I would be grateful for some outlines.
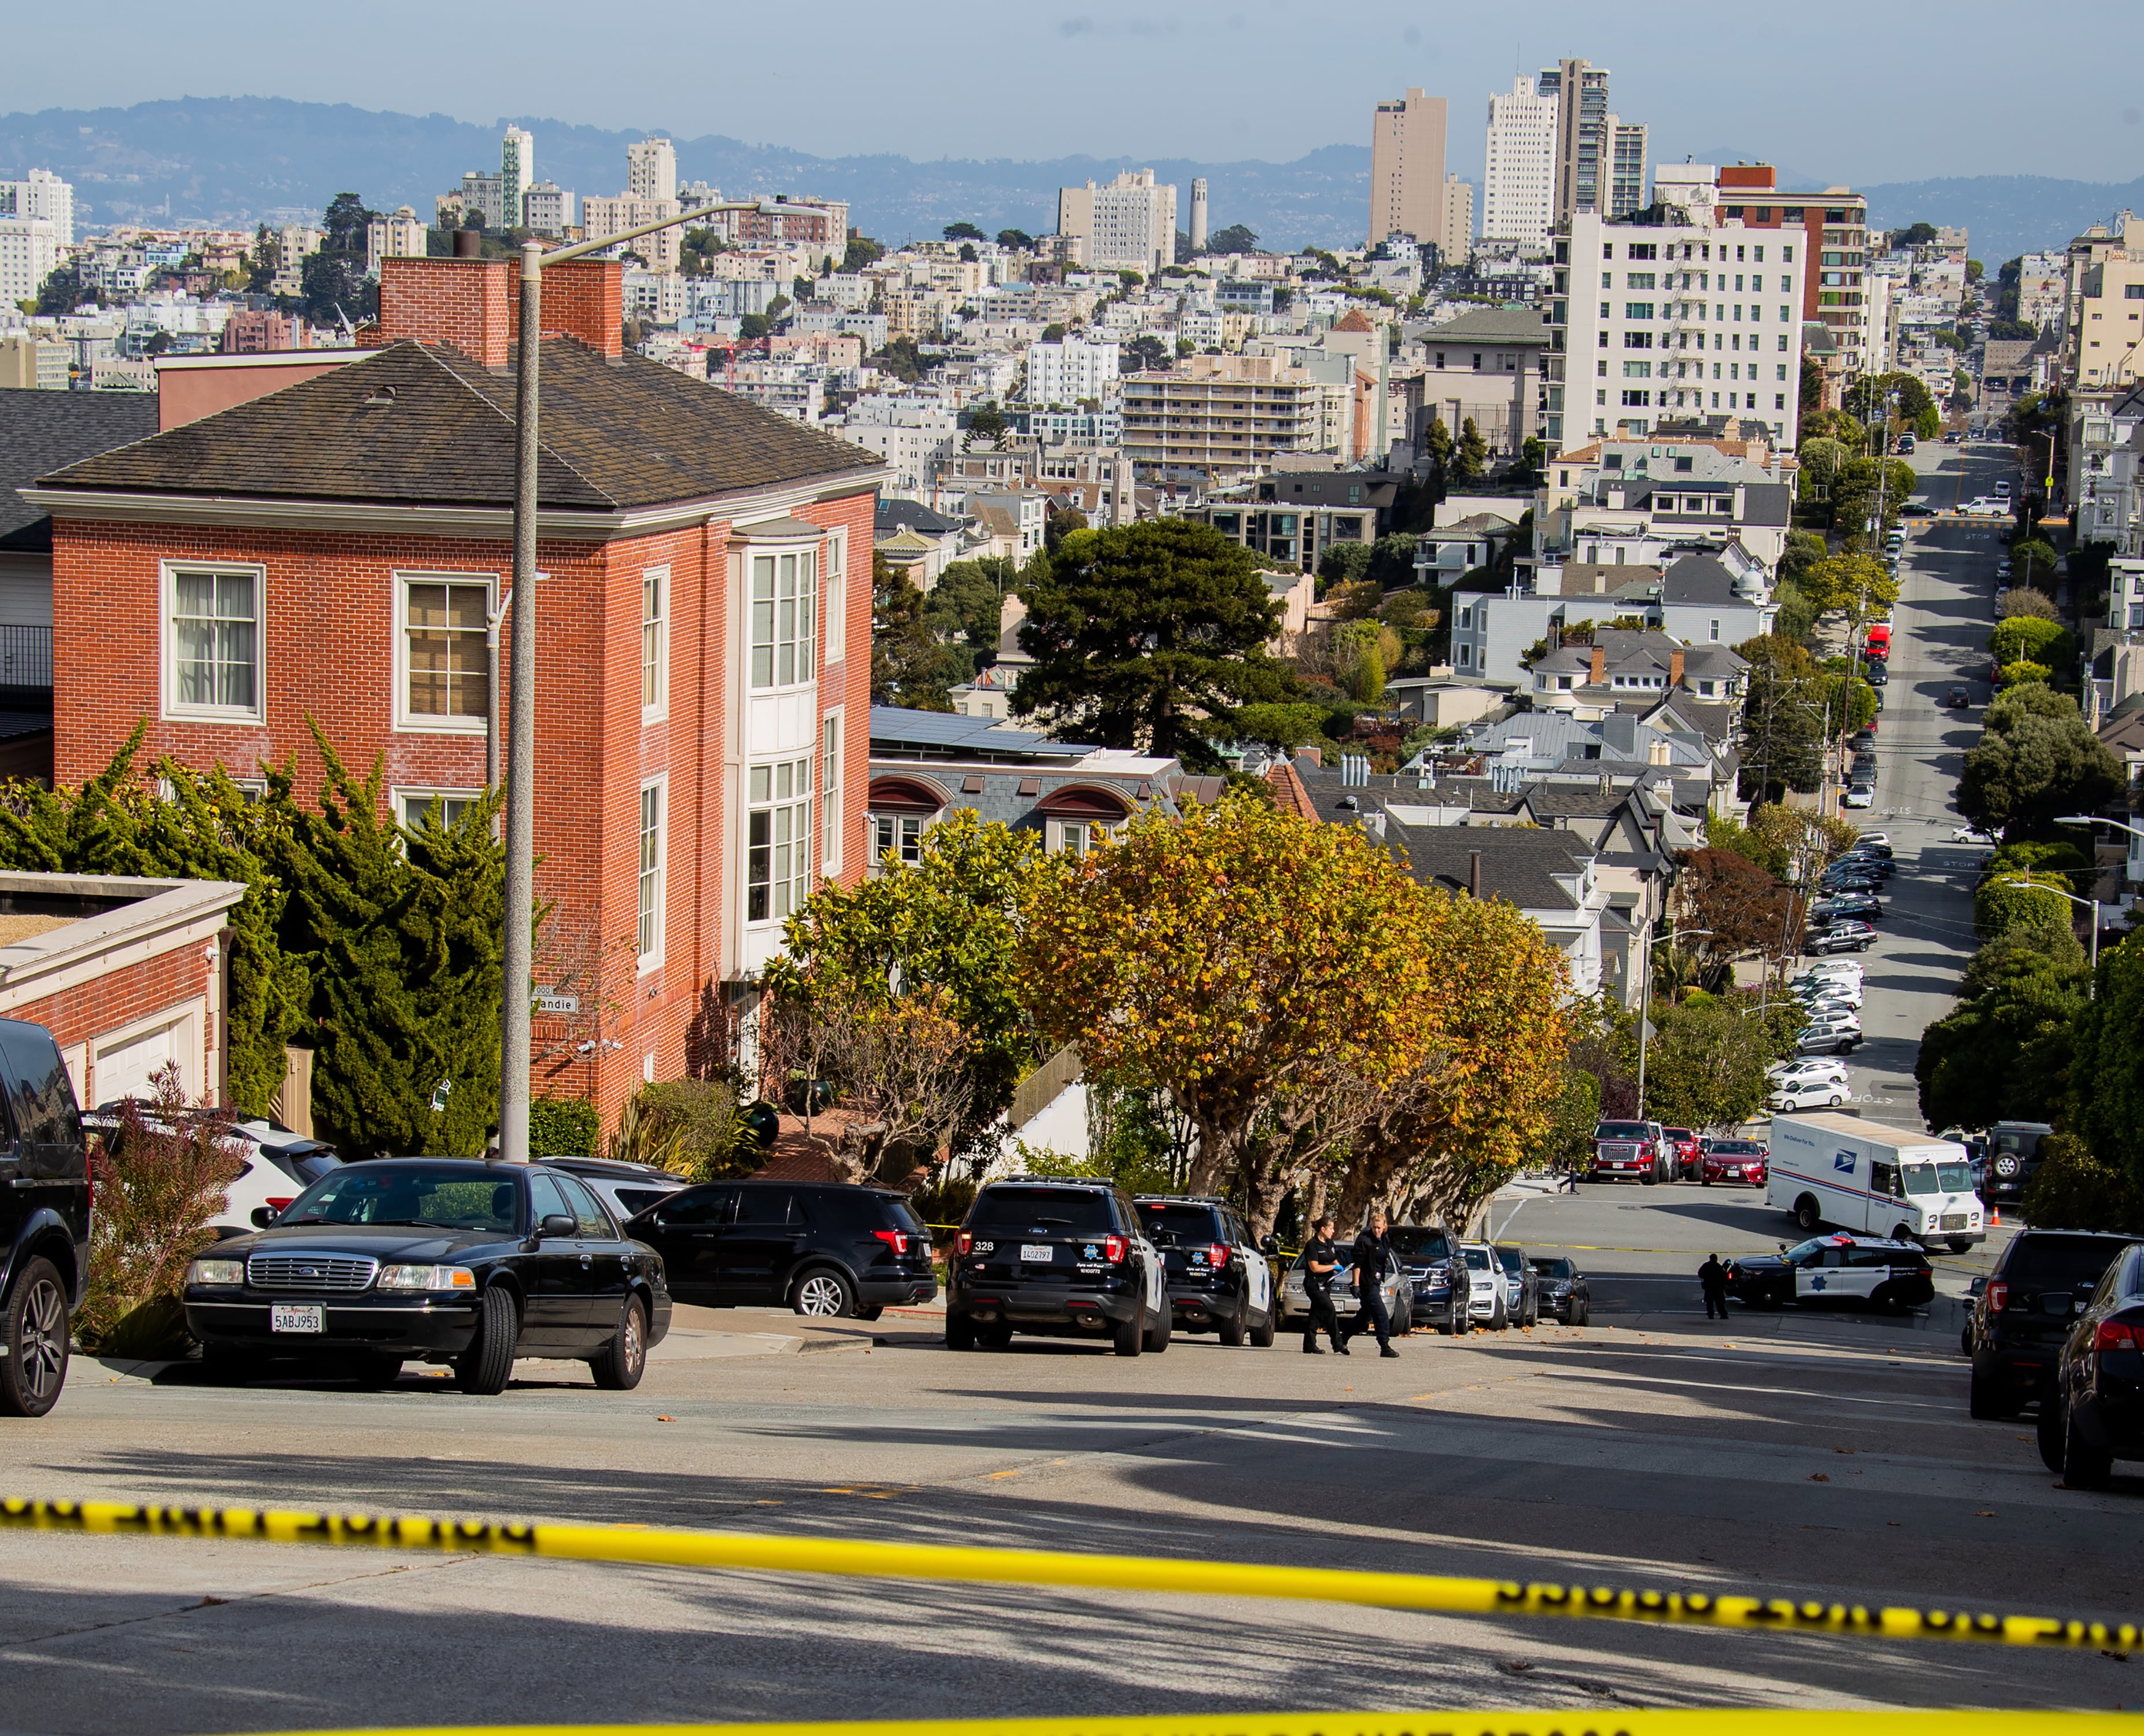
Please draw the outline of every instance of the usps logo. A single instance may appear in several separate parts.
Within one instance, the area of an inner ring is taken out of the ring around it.
[[[1834,1155],[1834,1164],[1835,1171],[1850,1175],[1854,1173],[1855,1167],[1855,1158],[1852,1153],[1842,1151]]]

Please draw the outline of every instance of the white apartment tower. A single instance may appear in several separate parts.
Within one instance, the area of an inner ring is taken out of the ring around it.
[[[1537,93],[1531,77],[1516,76],[1511,92],[1491,95],[1486,132],[1486,158],[1481,230],[1484,241],[1516,243],[1522,246],[1545,246],[1552,234],[1555,221],[1557,98]]]
[[[1073,339],[1060,342],[1031,344],[1027,349],[1026,400],[1032,404],[1070,406],[1088,399],[1099,403],[1114,400],[1119,396],[1119,350],[1114,343],[1094,343]]]
[[[47,278],[57,268],[65,253],[57,225],[47,218],[0,216],[0,305],[12,308],[17,303],[35,299]]]
[[[1060,188],[1058,234],[1084,238],[1086,267],[1103,270],[1134,270],[1149,276],[1174,261],[1177,223],[1177,188],[1172,184],[1159,184],[1152,169],[1123,172],[1104,186],[1089,181],[1084,188]]]
[[[1670,226],[1609,222],[1596,213],[1581,212],[1571,218],[1569,237],[1556,243],[1558,288],[1551,317],[1563,340],[1565,379],[1560,399],[1551,386],[1550,441],[1566,450],[1598,437],[1644,437],[1665,422],[1759,424],[1776,449],[1792,450],[1798,428],[1801,312],[1808,260],[1805,230],[1745,227],[1739,219],[1712,221],[1717,207],[1692,201],[1675,214],[1687,220]]]
[[[657,136],[628,146],[628,172],[626,196],[638,199],[669,201],[677,198],[677,166],[674,145],[668,136]]]
[[[1202,252],[1208,245],[1208,182],[1203,178],[1194,178],[1191,185],[1191,204],[1189,236],[1190,247],[1194,253]]]
[[[1438,247],[1441,257],[1465,257],[1469,236],[1452,235],[1446,168],[1447,105],[1444,97],[1427,97],[1420,88],[1409,88],[1400,100],[1378,102],[1374,109],[1369,244],[1374,246],[1397,232],[1410,235],[1420,244]]]
[[[75,241],[72,186],[48,170],[32,169],[24,181],[0,181],[0,216],[50,222],[60,247],[71,247]]]
[[[524,196],[534,181],[533,134],[518,126],[508,126],[503,135],[499,200],[504,226],[519,228],[524,222]]]

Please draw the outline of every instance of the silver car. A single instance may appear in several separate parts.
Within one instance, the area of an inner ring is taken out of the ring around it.
[[[1412,1314],[1411,1284],[1396,1258],[1387,1248],[1380,1285],[1388,1319],[1396,1335],[1409,1332]],[[1279,1330],[1303,1332],[1309,1327],[1310,1310],[1304,1283],[1307,1253],[1299,1253],[1290,1267],[1281,1289]],[[1330,1295],[1335,1314],[1343,1326],[1361,1312],[1361,1301],[1357,1296],[1352,1242],[1336,1245],[1336,1268],[1330,1279]]]

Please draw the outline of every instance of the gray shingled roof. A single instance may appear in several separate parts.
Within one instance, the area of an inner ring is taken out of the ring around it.
[[[17,491],[52,470],[153,436],[159,426],[159,402],[154,394],[121,391],[84,392],[0,389],[0,552],[47,553],[52,546],[50,516],[23,499]]]
[[[1673,604],[1735,604],[1745,602],[1735,593],[1734,576],[1715,555],[1690,553],[1668,567],[1661,579],[1661,601]]]
[[[514,374],[488,370],[451,346],[404,340],[345,366],[109,454],[60,469],[43,479],[52,485],[83,489],[506,507],[513,502]],[[608,510],[693,499],[741,489],[878,468],[875,456],[661,365],[630,354],[613,362],[572,338],[544,340],[538,498],[545,508]]]
[[[1569,833],[1545,829],[1488,826],[1416,827],[1388,820],[1385,841],[1420,884],[1463,893],[1469,889],[1473,856],[1480,855],[1482,896],[1504,899],[1521,910],[1573,910],[1580,903],[1554,876],[1579,873],[1589,852]]]
[[[1497,307],[1472,309],[1441,325],[1409,328],[1405,335],[1436,345],[1477,342],[1488,345],[1548,344],[1551,333],[1539,310]]]
[[[1744,488],[1742,523],[1755,526],[1784,528],[1790,524],[1793,489],[1787,483],[1751,483]]]

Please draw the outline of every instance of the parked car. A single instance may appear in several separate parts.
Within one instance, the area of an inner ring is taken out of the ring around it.
[[[2114,1234],[2029,1228],[2020,1231],[2005,1247],[1971,1311],[1966,1333],[1973,1368],[1969,1396],[1969,1414],[1982,1420],[2014,1416],[2029,1403],[2042,1401],[2052,1390],[2063,1345],[2108,1268],[2136,1238]]]
[[[191,1266],[183,1294],[186,1320],[211,1371],[229,1380],[255,1376],[283,1359],[330,1360],[368,1386],[391,1383],[407,1359],[449,1363],[464,1391],[491,1395],[504,1390],[516,1357],[538,1355],[588,1362],[598,1386],[625,1390],[638,1384],[648,1350],[668,1333],[672,1306],[660,1255],[622,1234],[599,1200],[576,1178],[528,1166],[472,1159],[383,1159],[338,1168],[303,1191],[281,1214],[264,1210],[257,1233],[218,1243]]]
[[[1412,1318],[1412,1284],[1396,1257],[1388,1250],[1379,1282],[1387,1315],[1396,1332],[1409,1330]],[[1344,1240],[1337,1245],[1335,1270],[1331,1277],[1330,1295],[1334,1311],[1344,1330],[1362,1309],[1357,1292],[1352,1243]],[[1309,1303],[1305,1283],[1307,1253],[1299,1253],[1288,1272],[1282,1291],[1281,1329],[1295,1332],[1309,1331]]]
[[[1508,1244],[1492,1244],[1492,1249],[1504,1275],[1507,1320],[1525,1329],[1538,1324],[1541,1309],[1538,1276],[1519,1247]]]
[[[1767,1070],[1768,1081],[1774,1085],[1794,1085],[1818,1081],[1845,1082],[1849,1076],[1846,1066],[1835,1059],[1804,1059],[1778,1063]]]
[[[1926,1251],[1913,1243],[1841,1233],[1814,1237],[1775,1256],[1736,1257],[1728,1266],[1729,1293],[1737,1301],[1754,1308],[1779,1308],[1789,1303],[1864,1303],[1899,1311],[1925,1304],[1933,1295],[1933,1271]]]
[[[1471,1286],[1469,1308],[1471,1322],[1500,1331],[1510,1325],[1506,1285],[1501,1265],[1494,1251],[1484,1243],[1462,1243],[1462,1252],[1468,1272]]]
[[[553,1156],[531,1160],[538,1164],[579,1177],[602,1199],[621,1223],[633,1218],[670,1195],[690,1185],[687,1178],[655,1166],[583,1156]]]
[[[1989,1128],[1985,1138],[1985,1172],[1980,1191],[1984,1201],[1991,1204],[2020,1199],[2038,1167],[2040,1143],[2054,1130],[2049,1123],[2003,1120]]]
[[[1849,1054],[1863,1040],[1861,1032],[1855,1027],[1832,1027],[1821,1029],[1806,1027],[1797,1040],[1797,1053],[1802,1054]]]
[[[1870,658],[1864,664],[1863,677],[1870,686],[1879,688],[1887,685],[1889,679],[1886,661],[1882,658]]]
[[[2102,1488],[2109,1481],[2114,1461],[2144,1459],[2144,1247],[2133,1243],[2112,1260],[2060,1350],[2052,1403],[2042,1403],[2037,1433],[2042,1462],[2060,1472],[2066,1486],[2087,1489]]]
[[[1843,952],[1866,952],[1877,939],[1876,931],[1864,922],[1839,922],[1826,929],[1819,929],[1809,933],[1804,941],[1804,952],[1818,956]]]
[[[1867,831],[1860,833],[1850,847],[1856,851],[1874,851],[1888,858],[1893,855],[1893,846],[1887,833],[1876,831]]]
[[[1433,1227],[1393,1225],[1387,1237],[1410,1285],[1410,1322],[1412,1326],[1432,1326],[1445,1334],[1464,1334],[1469,1327],[1472,1285],[1457,1246],[1444,1229]]]
[[[1834,1108],[1845,1104],[1849,1094],[1844,1084],[1837,1081],[1810,1081],[1792,1085],[1774,1086],[1766,1099],[1766,1109],[1775,1114],[1814,1109]]]
[[[1541,1311],[1565,1324],[1582,1327],[1590,1323],[1590,1289],[1586,1279],[1568,1257],[1534,1257],[1531,1263],[1538,1279]]]
[[[1858,985],[1864,980],[1867,967],[1856,960],[1833,959],[1816,962],[1804,966],[1796,976],[1796,982],[1822,981],[1834,980],[1846,980]]]
[[[1948,841],[1952,843],[1991,846],[1999,844],[1999,836],[1968,826],[1955,828],[1949,836]],[[1953,689],[1953,694],[1963,692],[1963,689]]]
[[[1700,1139],[1695,1130],[1688,1128],[1667,1127],[1662,1132],[1672,1153],[1671,1173],[1675,1179],[1693,1179],[1697,1174],[1700,1152]]]
[[[69,1076],[52,1034],[40,1024],[0,1019],[0,1414],[36,1418],[50,1412],[61,1396],[69,1367],[72,1314],[88,1277],[91,1188],[87,1141]]]
[[[675,1300],[697,1306],[788,1307],[801,1316],[877,1319],[886,1307],[931,1301],[937,1294],[929,1232],[901,1194],[884,1189],[839,1183],[729,1181],[672,1190],[628,1222],[626,1230],[662,1253]]]
[[[263,1208],[280,1212],[310,1184],[343,1163],[329,1146],[264,1118],[221,1124],[221,1142],[241,1166],[237,1175],[226,1185],[223,1206],[206,1221],[220,1239],[246,1235],[256,1227],[256,1213]],[[83,1114],[80,1120],[87,1134],[112,1138],[122,1126],[121,1102],[114,1101]],[[174,1118],[139,1105],[146,1127],[167,1132],[174,1125],[195,1125],[209,1118],[206,1112],[186,1111]]]
[[[1132,1200],[1110,1183],[1025,1178],[987,1184],[978,1192],[955,1238],[946,1286],[946,1342],[950,1349],[1004,1348],[1017,1332],[1106,1342],[1123,1357],[1167,1350],[1173,1322],[1163,1259],[1148,1240]]]
[[[1819,900],[1809,907],[1809,915],[1812,920],[1831,923],[1843,918],[1866,920],[1882,916],[1883,908],[1880,900],[1871,893],[1843,892],[1831,897]]]
[[[1850,786],[1842,801],[1842,806],[1851,809],[1866,808],[1874,806],[1875,797],[1873,786],[1864,783],[1856,783]]]
[[[1767,1148],[1755,1141],[1733,1138],[1710,1140],[1700,1163],[1700,1184],[1736,1183],[1762,1188],[1766,1184]]]
[[[1214,1332],[1223,1345],[1270,1347],[1274,1341],[1278,1317],[1268,1253],[1278,1249],[1270,1236],[1261,1247],[1232,1204],[1218,1197],[1142,1196],[1133,1201],[1146,1237],[1162,1256],[1174,1332]]]
[[[1597,1124],[1593,1140],[1593,1154],[1588,1173],[1588,1179],[1623,1178],[1637,1180],[1650,1186],[1669,1177],[1670,1159],[1667,1154],[1663,1128],[1656,1122],[1605,1121]]]

